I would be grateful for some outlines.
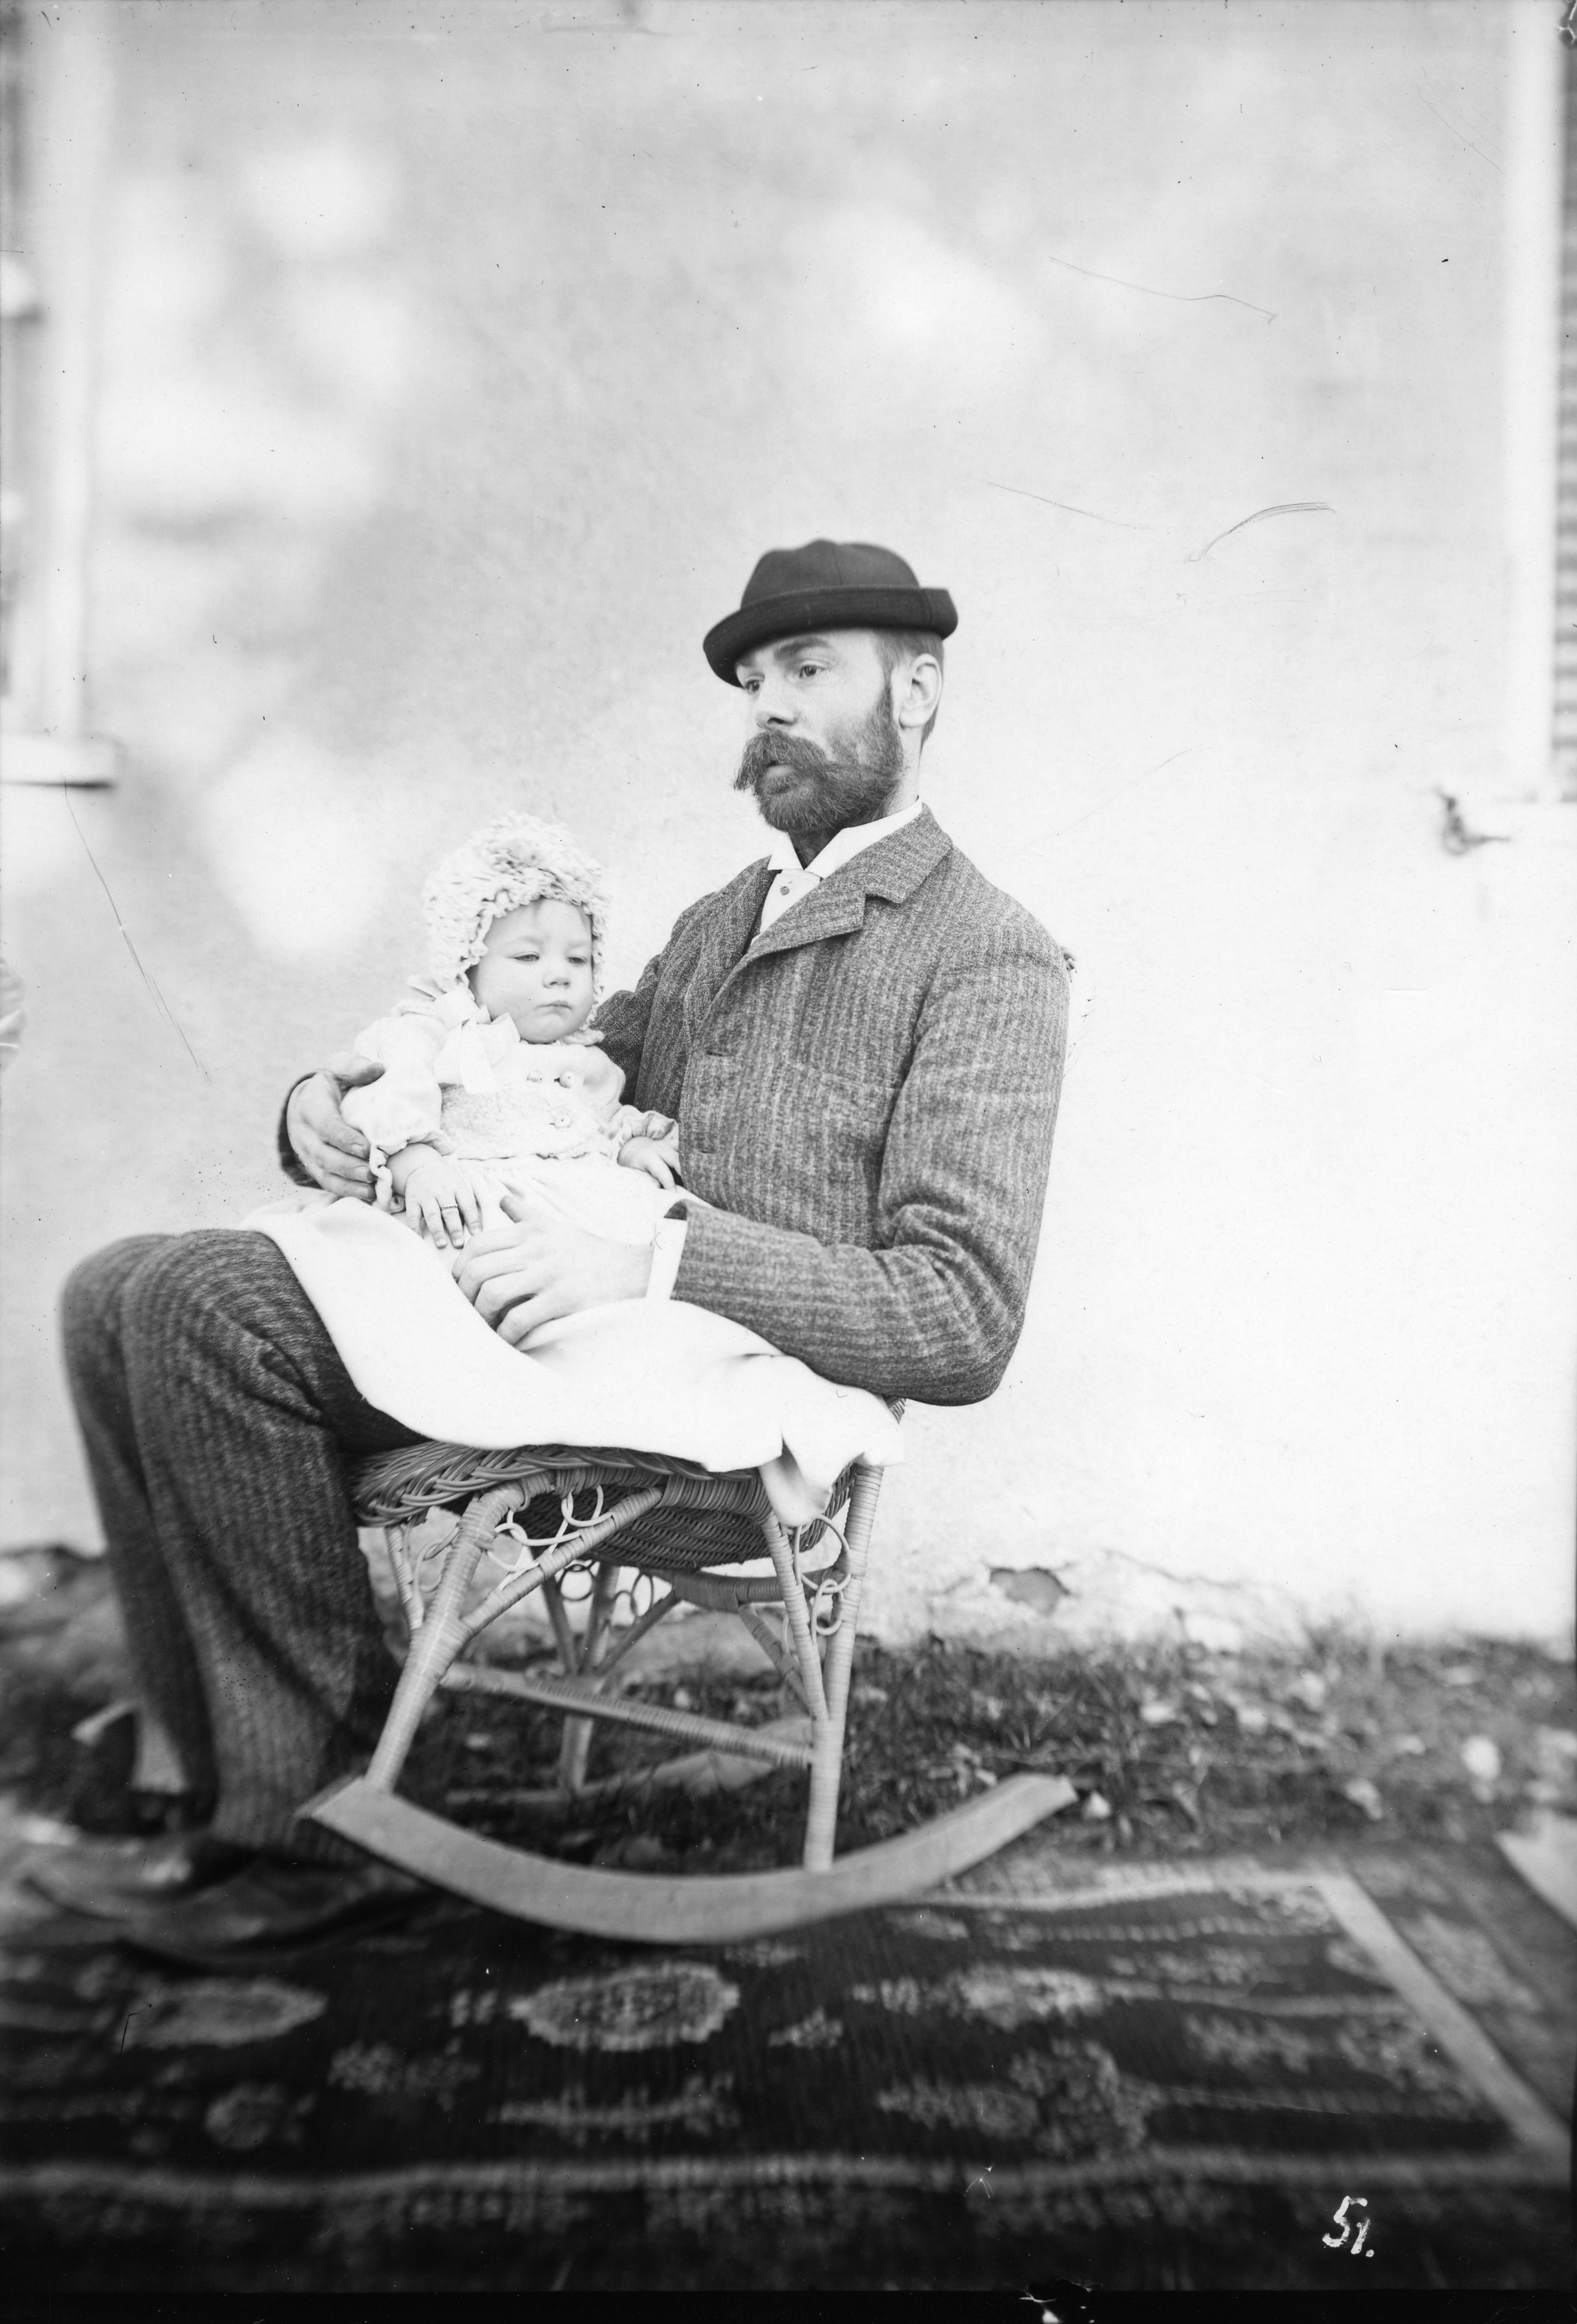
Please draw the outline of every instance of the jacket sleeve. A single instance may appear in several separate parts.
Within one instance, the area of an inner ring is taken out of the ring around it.
[[[592,1021],[602,1038],[603,1052],[623,1071],[625,1090],[632,1099],[637,1087],[653,1011],[666,971],[683,973],[687,964],[693,964],[699,932],[718,899],[712,891],[687,908],[675,922],[664,948],[648,962],[635,987],[607,997],[599,1006]]]
[[[300,1075],[286,1093],[276,1127],[276,1151],[281,1171],[293,1183],[309,1188],[318,1183],[299,1160],[290,1143],[288,1124],[288,1111],[290,1099],[305,1080],[311,1078],[311,1074]]]
[[[691,1206],[673,1296],[732,1317],[833,1380],[936,1404],[969,1404],[989,1396],[1000,1382],[1020,1332],[1042,1215],[1066,1037],[1068,976],[1060,953],[1038,932],[1021,928],[938,973],[923,1009],[917,1041],[888,1127],[878,1194],[878,1248],[836,1245],[698,1204]]]
[[[666,953],[656,954],[645,967],[635,988],[611,995],[599,1005],[592,1022],[603,1037],[603,1053],[623,1073],[623,1088],[633,1092],[638,1081],[643,1047]]]

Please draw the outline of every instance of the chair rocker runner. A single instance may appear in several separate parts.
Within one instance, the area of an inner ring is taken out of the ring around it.
[[[755,1471],[715,1475],[680,1461],[626,1452],[555,1447],[495,1452],[426,1443],[363,1462],[352,1477],[358,1522],[383,1527],[410,1642],[378,1748],[364,1776],[343,1779],[309,1802],[303,1813],[409,1873],[512,1916],[606,1937],[664,1943],[729,1942],[911,1895],[965,1869],[1072,1801],[1064,1779],[1019,1775],[918,1830],[834,1860],[834,1841],[857,1617],[882,1472],[858,1462],[835,1487],[827,1515],[793,1531],[779,1524]],[[624,1723],[712,1752],[807,1770],[808,1806],[801,1867],[764,1873],[687,1877],[581,1868],[488,1840],[399,1798],[395,1787],[423,1712],[439,1687],[511,1696],[564,1714],[558,1786],[541,1803],[661,1782],[664,1767],[588,1785],[586,1766],[595,1722]],[[634,1644],[685,1602],[739,1618],[781,1676],[803,1715],[755,1729],[610,1693],[610,1683]],[[537,1591],[546,1604],[562,1674],[553,1678],[464,1660],[467,1647],[493,1621]],[[622,1568],[646,1577],[651,1600],[621,1630],[613,1625]],[[426,1554],[412,1550],[413,1528],[437,1508],[460,1512],[455,1532]],[[577,1638],[567,1614],[562,1582],[573,1569],[592,1574],[586,1629]],[[470,1604],[483,1558],[503,1564],[506,1544],[514,1551],[502,1580]],[[764,1561],[770,1573],[744,1575],[706,1570]],[[437,1582],[424,1593],[423,1569],[439,1562]]]

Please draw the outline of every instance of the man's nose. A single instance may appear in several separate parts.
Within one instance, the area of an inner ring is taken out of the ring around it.
[[[752,700],[752,715],[756,727],[761,730],[771,726],[786,726],[793,724],[797,714],[792,696],[785,685],[774,677],[765,678]]]

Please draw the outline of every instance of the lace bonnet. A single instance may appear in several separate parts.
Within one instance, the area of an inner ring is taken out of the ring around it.
[[[581,910],[591,931],[594,996],[601,998],[607,910],[603,872],[565,829],[522,813],[511,813],[478,829],[435,868],[421,891],[432,973],[447,985],[462,982],[483,954],[493,920],[522,906],[545,899],[563,901]]]

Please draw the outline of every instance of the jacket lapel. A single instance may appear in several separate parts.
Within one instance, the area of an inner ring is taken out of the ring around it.
[[[866,897],[872,893],[896,903],[904,902],[953,846],[926,807],[915,821],[850,859],[752,943],[741,966],[778,953],[853,931],[863,924]]]
[[[708,1007],[745,952],[759,918],[772,876],[770,866],[764,860],[745,869],[720,895],[715,911],[708,915],[701,951],[690,988],[693,1006],[686,1010],[688,1017]]]

